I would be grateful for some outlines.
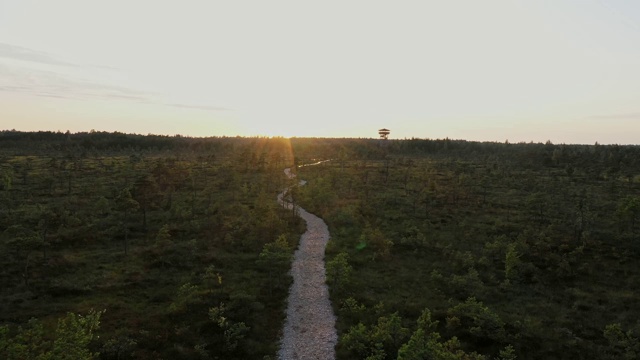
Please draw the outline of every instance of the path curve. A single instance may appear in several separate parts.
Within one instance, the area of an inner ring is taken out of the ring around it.
[[[287,303],[286,318],[278,358],[282,360],[310,360],[314,359],[331,360],[335,359],[335,347],[338,338],[335,323],[336,319],[330,302],[328,288],[325,282],[325,267],[324,260],[325,248],[330,236],[327,226],[322,219],[297,206],[297,214],[307,222],[307,230],[301,237],[298,248],[295,252],[290,273],[293,278],[293,283],[290,289]],[[295,177],[288,167],[285,172],[289,178]],[[278,195],[278,202],[283,203],[284,192]],[[287,209],[292,209],[292,203],[286,203]],[[306,182],[300,181],[301,186]]]

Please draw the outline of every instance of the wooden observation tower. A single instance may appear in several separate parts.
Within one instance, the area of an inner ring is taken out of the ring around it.
[[[390,135],[390,130],[385,128],[378,130],[379,135],[381,140],[387,140],[388,138],[389,133]]]

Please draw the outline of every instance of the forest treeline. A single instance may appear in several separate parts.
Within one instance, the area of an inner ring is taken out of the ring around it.
[[[0,359],[55,359],[62,354],[85,359],[220,359],[275,358],[290,278],[287,274],[291,257],[304,226],[297,217],[277,204],[275,195],[291,184],[282,169],[327,159],[331,161],[297,170],[308,185],[290,190],[294,201],[327,221],[332,237],[327,250],[327,280],[338,319],[339,359],[633,359],[639,357],[639,270],[635,264],[640,250],[640,147],[612,145],[560,145],[536,143],[485,143],[446,139],[408,139],[402,140],[233,137],[198,138],[97,132],[77,133],[0,131]]]

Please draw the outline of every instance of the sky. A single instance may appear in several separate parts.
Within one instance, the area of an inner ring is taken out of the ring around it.
[[[640,0],[461,0],[379,1],[375,0],[269,1],[47,0],[0,0],[0,129],[67,131],[111,131],[194,136],[377,137],[378,128],[391,128],[390,138],[445,138],[484,141],[625,144],[640,144]]]

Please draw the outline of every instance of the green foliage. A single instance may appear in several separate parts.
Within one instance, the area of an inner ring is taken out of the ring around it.
[[[354,321],[358,320],[362,318],[366,311],[366,307],[362,304],[358,303],[358,301],[351,296],[343,301],[338,316],[348,321]]]
[[[418,227],[414,225],[409,225],[404,231],[404,235],[400,241],[400,245],[409,249],[418,250],[425,248],[427,244],[426,236],[422,233]]]
[[[289,264],[277,259],[268,271],[257,261],[265,244],[276,243],[279,235],[295,240],[303,230],[303,223],[278,205],[275,194],[286,186],[282,169],[294,160],[287,139],[247,138],[218,138],[200,139],[100,133],[73,134],[0,132],[0,276],[3,285],[0,291],[0,323],[11,324],[9,336],[17,326],[25,326],[29,317],[53,317],[94,307],[107,308],[100,339],[94,338],[90,347],[105,359],[210,358],[242,359],[276,354],[279,335],[272,330],[282,325],[290,276],[286,275]],[[234,321],[225,329],[212,325],[206,312],[221,303],[227,304],[226,317]],[[42,329],[44,339],[53,339],[55,331],[47,321]],[[289,244],[283,257],[289,259],[293,250]]]
[[[632,240],[635,240],[635,231],[636,225],[640,216],[640,198],[633,196],[627,196],[621,200],[618,206],[617,212],[619,216],[627,225],[632,235]]]
[[[479,143],[446,139],[389,141],[383,146],[367,139],[297,139],[293,142],[297,157],[338,159],[319,167],[300,167],[299,176],[309,181],[305,197],[300,198],[301,207],[323,215],[332,234],[326,257],[346,251],[353,269],[347,294],[338,291],[328,282],[334,304],[339,304],[338,328],[341,338],[361,322],[368,330],[375,324],[370,311],[352,311],[359,307],[383,302],[406,319],[416,318],[422,308],[429,307],[441,322],[449,318],[448,327],[442,326],[440,333],[448,339],[456,338],[462,350],[481,353],[488,358],[498,358],[507,345],[513,344],[512,354],[522,359],[555,358],[590,358],[603,347],[602,328],[619,318],[636,318],[640,310],[638,292],[640,274],[634,265],[640,246],[633,240],[638,233],[632,198],[640,196],[640,146],[582,146],[545,144]],[[472,296],[498,318],[487,317],[486,322],[448,314],[450,308]],[[335,199],[330,209],[320,208],[312,197],[316,190],[325,189],[329,183]],[[376,231],[379,239],[391,240],[388,254],[375,248],[371,239]],[[350,358],[354,355],[339,345],[338,358]],[[344,301],[349,295],[358,301],[353,305]],[[494,333],[484,327],[497,329]]]
[[[135,211],[139,208],[139,203],[134,200],[129,189],[124,187],[118,195],[116,199],[116,208],[121,211],[125,214],[130,214]]]
[[[171,237],[170,228],[168,224],[166,224],[161,227],[156,236],[156,244],[166,243],[170,243],[171,241]]]
[[[244,339],[250,328],[246,326],[244,322],[234,322],[229,319],[226,314],[226,308],[224,302],[218,306],[209,309],[209,317],[224,333],[224,343],[227,351],[233,351],[237,348],[239,343]]]
[[[521,266],[521,262],[520,258],[521,256],[518,252],[516,248],[516,243],[508,245],[505,257],[505,278],[510,281],[515,281],[519,279],[520,275],[519,269]]]
[[[0,326],[0,353],[3,359],[11,360],[44,358],[45,355],[51,347],[50,342],[45,341],[44,336],[44,331],[42,323],[36,319],[31,319],[25,327],[19,327],[15,335],[12,336],[8,326]]]
[[[479,295],[484,289],[484,284],[480,277],[479,273],[474,267],[470,267],[465,275],[452,275],[448,282],[444,283],[441,283],[441,286],[446,286],[450,287],[449,290],[459,298],[466,298],[466,297]],[[433,275],[437,278],[437,273]]]
[[[160,260],[166,263],[168,256],[166,255],[171,255],[174,249],[175,245],[172,239],[169,225],[165,224],[159,229],[154,242],[152,252],[153,256],[156,257],[156,261]]]
[[[356,325],[351,327],[347,333],[342,336],[340,340],[342,345],[352,354],[354,354],[358,358],[363,358],[369,355],[370,351],[370,341],[367,327],[363,323],[359,323]]]
[[[8,191],[12,188],[13,176],[13,169],[10,167],[3,167],[1,168],[0,169],[0,190],[4,190]]]
[[[380,316],[375,324],[369,327],[361,323],[351,327],[340,340],[340,345],[347,350],[351,358],[382,359],[410,359],[467,360],[471,359],[482,360],[486,358],[474,352],[468,353],[462,350],[460,342],[455,337],[446,341],[441,341],[441,335],[437,332],[438,322],[432,319],[429,309],[424,309],[417,321],[417,327],[413,333],[407,328],[402,325],[402,320],[397,312],[389,315]]]
[[[390,315],[380,317],[377,324],[373,328],[370,335],[374,344],[382,344],[385,352],[392,355],[396,353],[401,345],[406,341],[410,334],[409,329],[402,326],[402,320],[397,312]]]
[[[431,313],[428,309],[424,309],[418,320],[418,327],[412,335],[408,342],[403,345],[398,352],[397,360],[422,360],[426,359],[441,360],[484,360],[485,357],[476,353],[466,353],[460,349],[460,344],[456,337],[444,342],[440,341],[441,335],[435,330],[439,322],[431,320]]]
[[[56,328],[48,320],[92,307],[109,309],[101,319],[101,335],[90,347],[106,359],[209,358],[241,359],[274,356],[279,342],[274,328],[281,327],[290,277],[284,264],[278,271],[260,261],[260,253],[284,233],[291,244],[303,230],[303,223],[276,203],[275,196],[287,183],[281,169],[294,163],[313,163],[320,159],[337,159],[320,165],[293,170],[310,183],[297,191],[296,203],[324,218],[332,234],[326,257],[328,262],[341,252],[348,252],[349,282],[340,290],[327,281],[338,315],[338,328],[341,338],[361,322],[369,332],[396,310],[413,336],[418,331],[410,326],[425,307],[431,309],[439,327],[415,339],[426,345],[429,333],[443,334],[431,347],[482,353],[487,358],[507,357],[508,343],[520,359],[589,358],[623,358],[624,346],[611,346],[602,331],[609,324],[637,318],[640,312],[638,255],[636,199],[640,196],[640,146],[480,143],[447,139],[387,141],[384,146],[371,139],[194,138],[100,133],[0,132],[0,275],[0,323],[8,324],[9,338],[32,317],[43,318],[43,337],[53,340]],[[469,317],[448,314],[449,308],[472,295],[503,321],[502,337],[492,338],[469,331],[478,325]],[[234,337],[209,319],[207,310],[224,303],[227,318],[251,328],[231,351]],[[370,344],[364,356],[394,358],[382,343]],[[158,254],[156,239],[166,224],[172,245]],[[355,356],[341,345],[337,348],[339,360]],[[198,289],[178,294],[183,283]]]
[[[131,358],[135,348],[137,341],[125,336],[119,336],[121,337],[112,338],[104,342],[100,352],[100,357],[108,359],[124,359]]]
[[[397,312],[388,316],[383,316],[379,317],[377,323],[370,327],[370,328],[361,323],[349,329],[349,330],[341,340],[341,344],[355,357],[359,358],[374,359],[387,359],[388,357],[395,358],[399,348],[409,336],[409,330],[402,326],[402,321]]]
[[[45,336],[44,328],[40,320],[32,319],[25,328],[19,327],[15,335],[11,336],[8,326],[0,326],[0,357],[7,360],[20,359],[49,360],[87,360],[96,359],[99,354],[91,351],[89,347],[100,325],[100,318],[104,311],[95,311],[91,310],[86,316],[70,313],[58,320],[58,324],[52,340]]]
[[[391,240],[384,235],[380,229],[371,227],[372,226],[367,225],[363,231],[362,235],[360,236],[359,243],[361,246],[370,248],[373,252],[372,259],[388,259],[391,254],[391,250],[394,244]]]
[[[259,256],[259,261],[264,264],[268,266],[272,266],[278,268],[284,268],[288,267],[292,257],[291,248],[288,243],[286,235],[280,235],[274,242],[265,244],[262,251]]]
[[[176,296],[174,300],[169,307],[169,311],[173,313],[178,313],[185,312],[189,306],[196,304],[202,301],[201,297],[202,293],[199,286],[188,283],[184,283],[178,290]]]
[[[281,235],[273,242],[265,244],[262,251],[259,255],[257,262],[257,264],[268,272],[269,276],[269,287],[270,293],[275,285],[273,279],[273,274],[282,274],[288,270],[293,256],[291,247],[289,245],[286,235]],[[279,280],[275,282],[279,285],[280,281]],[[276,278],[280,279],[281,275]]]
[[[516,360],[517,358],[515,350],[512,345],[507,345],[504,349],[500,350],[499,354],[500,355],[494,359],[498,360]]]
[[[56,332],[56,337],[53,343],[53,347],[47,358],[54,359],[94,359],[99,354],[91,352],[88,348],[89,343],[93,340],[95,331],[99,328],[100,317],[105,311],[99,312],[92,311],[85,316],[68,313],[65,318],[59,320]]]
[[[283,233],[285,240],[299,236],[302,230],[301,220],[285,215],[276,202],[275,193],[284,187],[282,168],[292,161],[290,146],[285,139],[209,138],[203,139],[148,137],[98,133],[59,136],[55,133],[39,134],[8,134],[17,140],[5,142],[6,133],[0,132],[2,139],[0,150],[0,240],[3,286],[0,292],[0,322],[24,325],[29,317],[50,313],[53,317],[69,311],[97,305],[109,309],[103,328],[105,336],[93,340],[91,348],[102,352],[104,358],[191,358],[196,357],[259,358],[276,352],[278,336],[273,327],[282,323],[289,278],[287,272],[292,248],[276,238]],[[225,317],[234,320],[223,329],[209,321],[206,311],[222,302],[227,304]],[[275,242],[265,252],[272,263],[268,272],[258,261],[261,248]],[[248,155],[247,163],[235,163],[239,153]]]
[[[343,252],[338,254],[331,260],[326,263],[326,272],[327,282],[335,291],[342,292],[347,288],[351,280],[351,274],[353,270],[348,260],[349,256],[347,253]]]
[[[640,341],[637,334],[633,330],[623,331],[621,324],[617,323],[606,325],[603,333],[605,338],[608,342],[609,347],[606,351],[607,356],[612,359],[622,359],[626,360],[637,359],[640,355]]]
[[[481,339],[492,340],[498,342],[502,341],[505,336],[504,323],[496,313],[491,310],[481,302],[477,301],[474,297],[470,297],[466,301],[448,309],[447,314],[447,326],[454,329],[461,328],[463,333]]]

